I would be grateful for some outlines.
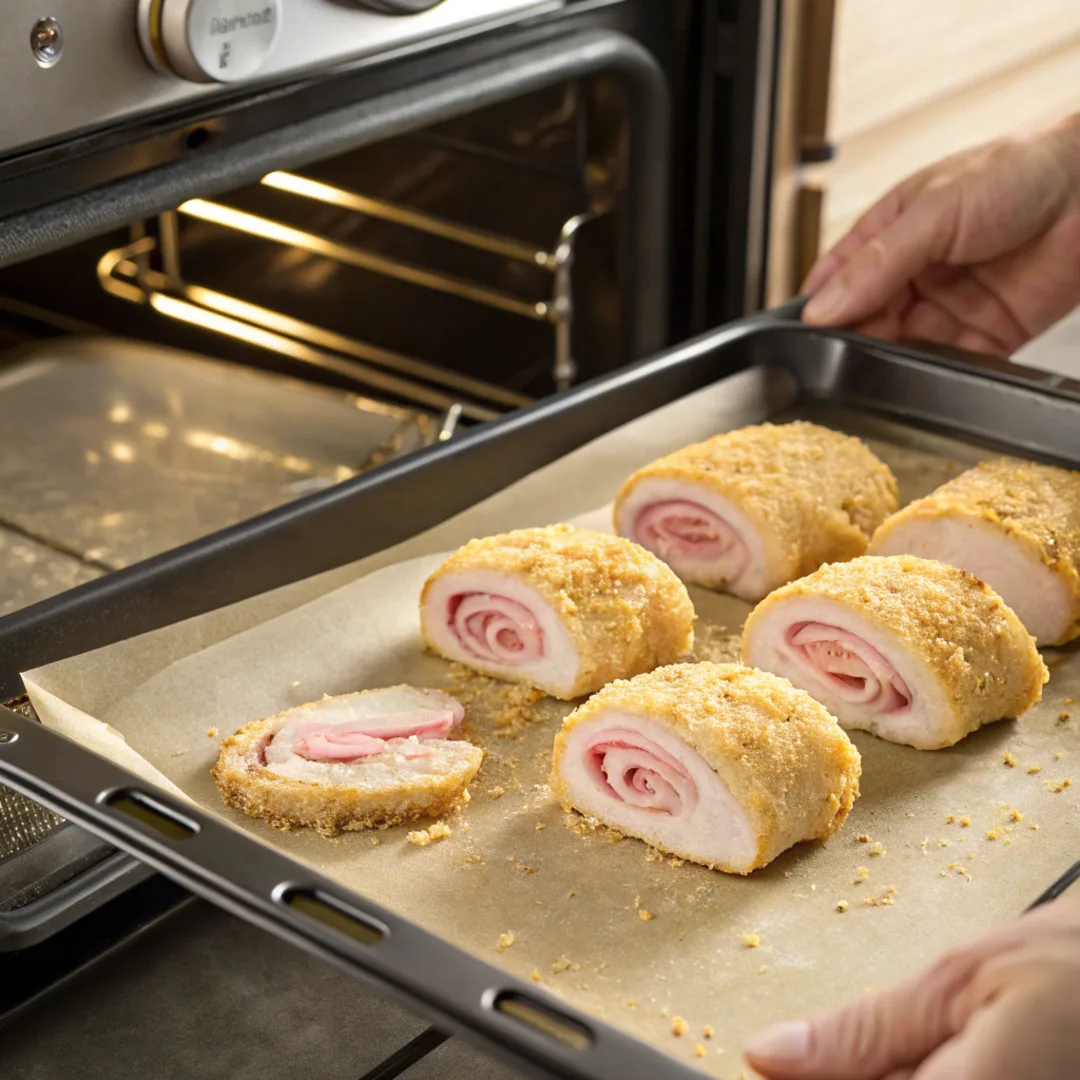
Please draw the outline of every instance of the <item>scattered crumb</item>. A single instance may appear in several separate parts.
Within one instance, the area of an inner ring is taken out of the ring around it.
[[[538,822],[535,826],[535,831],[540,831],[546,828],[546,823]]]
[[[1038,764],[1033,764],[1028,766],[1026,771],[1028,775],[1036,775],[1042,771],[1042,766]]]
[[[953,813],[946,814],[946,823],[950,824],[956,822],[956,817]]]
[[[699,1043],[694,1046],[694,1056],[697,1058],[704,1058],[707,1052],[705,1046]]]
[[[953,862],[947,865],[947,870],[941,871],[941,876],[946,876],[948,870],[952,870],[960,876],[971,882],[971,876],[967,869],[960,863]]]
[[[1009,815],[1010,820],[1017,822],[1023,822],[1023,814],[1016,808],[1010,808]]]
[[[669,1015],[669,1010],[666,1006],[660,1009],[660,1016],[666,1019]]]
[[[503,953],[514,944],[515,936],[512,930],[501,934],[495,947],[497,952]]]
[[[966,828],[970,826],[971,820],[969,816],[965,815],[959,819],[959,823],[961,827]]]
[[[638,1005],[636,999],[630,999],[625,1002],[626,1006],[630,1008],[634,1008]]]
[[[676,1015],[671,1019],[671,1026],[672,1034],[677,1037],[681,1037],[687,1034],[689,1030],[689,1025],[683,1017]]]
[[[1056,782],[1044,781],[1045,786],[1053,793],[1060,793],[1071,786],[1071,778],[1066,777],[1061,780]]]
[[[207,736],[210,738],[217,738],[219,733],[217,727],[210,727],[207,732]]]
[[[925,856],[928,854],[928,850],[929,838],[927,837],[921,842],[920,847],[923,855]]]
[[[859,834],[856,839],[860,843],[869,843],[870,839],[869,835],[865,834]]]
[[[742,939],[745,946],[751,949],[759,947],[761,943],[761,938],[755,933],[743,935]]]
[[[883,856],[885,853],[884,845],[879,841],[875,841],[870,848],[869,854],[872,856]]]
[[[1071,697],[1064,698],[1064,705],[1069,706],[1075,705],[1075,699]]]
[[[674,868],[679,868],[685,865],[685,860],[677,857],[673,857],[668,860],[668,865]]]
[[[1064,754],[1060,751],[1056,751],[1054,755],[1054,760],[1061,760]]]
[[[655,917],[652,913],[644,909],[639,909],[637,913],[640,920],[645,922],[653,920]]]
[[[859,880],[864,881],[870,877],[870,872],[868,868],[864,867],[858,867],[857,874],[856,884]]]
[[[1070,714],[1064,711],[1059,714],[1057,719],[1059,723],[1063,723],[1067,722],[1070,718]]]
[[[534,967],[530,973],[531,980],[538,983],[542,981],[542,976],[539,970]]]
[[[846,900],[838,900],[835,906],[837,912],[842,913],[847,912],[850,907],[850,903]]]
[[[1005,765],[1013,769],[1018,764],[1016,757],[1010,752],[1006,751],[1003,755],[1003,761]]]
[[[894,904],[897,891],[895,887],[891,885],[886,887],[883,893],[880,897],[868,896],[863,901],[864,906],[891,906]]]
[[[370,839],[371,846],[379,846],[382,842],[381,838],[377,836],[371,836]]]
[[[443,822],[436,822],[427,829],[410,832],[406,836],[406,841],[417,846],[425,847],[433,843],[449,838],[452,834],[452,830]]]
[[[505,789],[502,785],[498,785],[490,790],[489,797],[494,800],[500,798],[506,793]]]
[[[466,862],[472,864],[486,865],[482,855],[478,853],[474,853],[467,856]]]
[[[759,970],[759,974],[763,974],[767,973],[768,969],[767,965],[762,964]]]
[[[712,1025],[705,1025],[703,1029],[703,1034],[704,1038],[708,1040],[714,1038],[714,1029]]]
[[[301,684],[299,680],[298,680],[291,682],[291,687],[294,688],[298,688]]]
[[[572,889],[568,891],[568,898],[572,898],[576,896],[576,891]]]
[[[905,818],[912,819],[916,817],[916,814],[913,812],[905,812]]]
[[[564,956],[559,958],[551,965],[551,969],[554,974],[559,974],[577,966],[572,963],[569,959]]]
[[[1033,831],[1039,831],[1040,827],[1038,823],[1031,823],[1030,828]]]
[[[187,752],[186,749],[179,749],[174,752],[173,756],[178,757],[183,756]]]
[[[951,841],[945,838],[939,840],[939,845],[944,848],[951,847]]]
[[[533,866],[524,864],[519,861],[515,861],[515,869],[526,874],[534,874],[539,872],[539,866]]]
[[[1003,835],[1003,829],[999,826],[995,826],[986,832],[986,840],[995,841]]]

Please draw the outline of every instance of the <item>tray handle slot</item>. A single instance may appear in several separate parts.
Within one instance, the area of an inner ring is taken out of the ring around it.
[[[169,840],[184,841],[196,836],[200,830],[199,824],[156,797],[136,789],[122,789],[115,791],[108,791],[99,796],[100,803],[127,816],[148,827]]]
[[[354,907],[320,889],[291,886],[285,886],[275,891],[275,899],[290,910],[362,945],[369,946],[377,945],[390,935],[390,930],[386,925],[359,911]]]
[[[490,1008],[497,1013],[527,1027],[536,1033],[565,1047],[581,1052],[591,1049],[595,1042],[595,1037],[588,1027],[562,1014],[546,1003],[530,997],[518,991],[504,991],[495,993],[490,1003]]]

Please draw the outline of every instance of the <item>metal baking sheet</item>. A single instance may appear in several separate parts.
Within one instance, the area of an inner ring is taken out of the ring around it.
[[[899,475],[904,499],[917,497],[987,453],[970,442],[812,399],[786,371],[761,366],[720,382],[595,441],[446,524],[389,552],[289,589],[31,673],[25,680],[43,720],[111,756],[106,722],[148,763],[142,775],[159,782],[162,775],[209,813],[530,985],[639,1038],[682,1064],[719,1078],[739,1075],[739,1045],[758,1025],[842,1001],[905,974],[983,927],[1009,920],[1074,860],[1080,783],[1067,785],[1080,752],[1071,698],[1080,699],[1080,663],[1073,649],[1046,652],[1052,676],[1042,704],[1018,721],[994,725],[948,751],[923,753],[855,735],[864,759],[863,795],[845,829],[827,845],[802,846],[746,880],[658,858],[643,845],[565,817],[544,788],[553,731],[567,708],[458,673],[418,649],[415,608],[418,588],[443,551],[478,533],[589,515],[607,501],[625,474],[657,454],[717,431],[771,417],[814,419],[867,438]],[[219,739],[244,722],[316,696],[403,680],[451,686],[470,704],[472,732],[489,753],[470,802],[446,841],[421,848],[409,842],[406,828],[328,840],[307,833],[281,834],[222,808],[207,774]],[[729,657],[747,605],[695,589],[701,656]],[[452,993],[454,974],[433,972],[430,978]],[[994,440],[1009,444],[1008,424],[999,424]],[[687,1020],[687,1035],[673,1033],[675,1016]]]

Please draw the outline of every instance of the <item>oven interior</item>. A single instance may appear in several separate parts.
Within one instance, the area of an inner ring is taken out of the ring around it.
[[[341,481],[633,359],[621,248],[627,235],[624,100],[619,82],[593,76],[556,86],[293,171],[273,171],[254,184],[214,198],[196,198],[125,229],[0,271],[0,543],[0,616]],[[39,870],[21,858],[65,823],[22,797],[0,788],[0,912],[16,910],[40,896]],[[95,842],[66,866],[71,875],[110,850]]]

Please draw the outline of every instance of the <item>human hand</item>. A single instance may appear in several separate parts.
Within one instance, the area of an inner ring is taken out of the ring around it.
[[[802,291],[813,294],[802,316],[808,325],[849,326],[876,338],[893,341],[919,339],[1006,356],[1080,305],[1080,115],[1027,138],[1007,138],[953,155],[907,178],[867,211],[847,234],[813,266]]]
[[[746,1047],[746,1059],[766,1080],[1019,1080],[1058,1080],[1080,1076],[1080,897],[1067,895],[967,946],[946,955],[926,971],[892,989],[863,998],[838,1011],[812,1020],[783,1023],[758,1034]]]

